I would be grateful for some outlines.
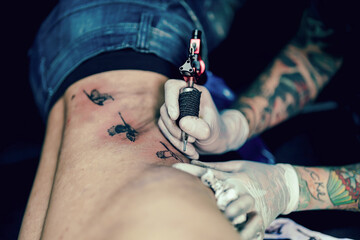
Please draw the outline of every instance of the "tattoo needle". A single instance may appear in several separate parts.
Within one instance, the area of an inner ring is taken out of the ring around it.
[[[190,45],[188,53],[188,58],[183,65],[179,67],[180,74],[182,75],[184,79],[188,86],[180,90],[179,103],[180,115],[178,120],[185,116],[194,116],[198,117],[199,115],[200,98],[201,92],[194,87],[194,83],[200,83],[204,84],[207,78],[199,78],[204,73],[205,69],[205,64],[201,57],[200,49],[201,43],[201,30],[195,29],[192,34],[192,38],[190,40]],[[187,147],[186,147],[188,140],[188,134],[182,131],[181,136],[183,144],[183,151],[185,152]]]
[[[183,146],[183,151],[185,152],[186,151],[186,147],[188,139],[188,134],[183,131],[182,132]]]

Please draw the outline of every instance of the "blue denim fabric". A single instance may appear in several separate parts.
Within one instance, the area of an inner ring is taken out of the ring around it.
[[[193,29],[197,28],[203,31],[203,57],[206,61],[208,51],[217,46],[226,35],[234,15],[236,9],[244,1],[232,0],[137,0],[60,0],[58,4],[43,23],[29,52],[30,60],[30,80],[34,95],[42,117],[46,119],[51,107],[52,98],[64,80],[75,68],[88,59],[100,53],[128,48],[145,53],[152,53],[173,64],[178,67],[185,61],[190,37]]]

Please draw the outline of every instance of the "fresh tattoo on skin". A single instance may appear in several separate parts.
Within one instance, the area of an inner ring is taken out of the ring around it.
[[[114,99],[110,94],[104,93],[100,93],[97,89],[93,89],[89,95],[84,89],[83,91],[88,97],[92,102],[98,105],[103,106],[105,101],[110,100],[114,101]]]
[[[126,137],[131,141],[134,142],[138,133],[135,129],[133,129],[130,125],[126,123],[122,116],[120,112],[119,111],[119,115],[123,122],[123,124],[119,124],[108,129],[108,132],[110,136],[113,136],[117,134],[126,133]]]
[[[156,153],[157,157],[161,159],[174,158],[178,161],[181,162],[183,162],[175,153],[170,150],[169,149],[164,143],[160,141],[160,143],[164,146],[166,150],[160,151],[159,151]]]

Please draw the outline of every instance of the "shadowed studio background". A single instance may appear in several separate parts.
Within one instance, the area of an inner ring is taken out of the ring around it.
[[[41,150],[45,126],[40,117],[34,102],[28,79],[28,65],[27,52],[41,23],[56,3],[56,0],[31,2],[6,1],[3,5],[4,15],[0,15],[1,33],[1,90],[2,94],[1,115],[0,176],[0,240],[11,240],[17,238],[22,218],[34,178]],[[358,129],[353,122],[352,108],[359,108],[359,77],[357,73],[359,62],[356,57],[359,52],[358,40],[350,34],[343,68],[321,95],[318,101],[336,101],[340,103],[341,108],[302,115],[287,122],[262,135],[264,141],[279,162],[293,161],[297,164],[311,165],[306,159],[317,161],[317,165],[338,165],[359,161],[359,142],[357,138]],[[210,55],[210,68],[216,74],[226,79],[233,89],[243,90],[271,60],[285,43],[294,35],[300,20],[301,13],[305,6],[305,1],[280,1],[252,0],[245,4],[244,8],[240,10],[232,27],[229,38]],[[356,237],[359,232],[354,232],[354,228],[359,229],[360,213],[325,211],[303,213],[295,213],[290,215],[294,220],[308,228],[325,232],[338,236]],[[229,159],[232,155],[223,155],[223,159]]]

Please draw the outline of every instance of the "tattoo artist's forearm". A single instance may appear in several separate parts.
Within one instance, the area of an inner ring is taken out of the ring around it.
[[[325,209],[343,209],[355,211],[360,211],[360,164],[351,165],[342,167],[324,168],[316,168],[296,167],[299,179],[300,189],[300,198],[298,210]]]
[[[266,129],[279,123],[295,114],[308,102],[315,97],[317,92],[316,86],[311,78],[303,68],[304,57],[298,56],[288,47],[274,62],[270,68],[258,78],[252,86],[239,100],[237,106],[246,116],[249,121],[251,131],[251,135],[260,133]]]
[[[333,55],[328,49],[330,42],[330,36],[333,32],[322,28],[322,24],[305,17],[298,36],[287,46],[283,50],[269,67],[254,83],[237,102],[235,107],[244,113],[248,119],[251,131],[250,136],[260,133],[268,128],[273,126],[294,115],[300,111],[305,105],[315,99],[319,92],[328,82],[341,65],[341,59]]]

